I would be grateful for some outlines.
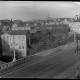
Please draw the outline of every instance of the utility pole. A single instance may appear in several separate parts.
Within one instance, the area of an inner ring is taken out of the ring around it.
[[[14,52],[13,61],[16,61],[15,50],[15,42],[14,33],[13,36],[13,43],[14,49],[13,47],[14,51],[13,54]]]
[[[78,41],[78,36],[75,32],[76,42],[76,52],[77,56],[76,54],[77,66],[77,70],[76,77],[79,78],[80,78],[80,76],[79,73],[80,75],[79,71],[80,73],[79,69],[80,71],[79,66],[79,55],[78,50],[79,52]]]

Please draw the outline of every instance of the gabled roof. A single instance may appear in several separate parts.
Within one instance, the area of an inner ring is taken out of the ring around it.
[[[14,30],[16,31],[12,31],[8,32],[8,34],[13,35],[26,35],[30,33],[29,30]]]

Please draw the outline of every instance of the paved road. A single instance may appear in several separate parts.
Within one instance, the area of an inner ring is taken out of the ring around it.
[[[36,78],[52,78],[56,76],[62,72],[63,72],[67,69],[72,66],[76,63],[76,58],[75,49],[71,49],[67,51],[61,51],[56,53],[60,53],[59,54],[55,56],[52,54],[48,55],[47,60],[45,57],[45,59],[34,63],[34,64],[26,66],[22,68],[17,70],[1,76],[4,77],[19,77],[17,78],[21,77]]]

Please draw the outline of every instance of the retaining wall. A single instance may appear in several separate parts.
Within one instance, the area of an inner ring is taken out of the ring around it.
[[[65,49],[66,45],[61,45],[63,46],[59,46],[59,47],[47,50],[36,54],[28,56],[24,58],[22,58],[13,62],[14,61],[0,65],[0,70],[4,70],[13,66],[19,64],[23,63],[24,61],[28,61],[34,58],[41,57],[42,56],[46,56],[60,49]],[[66,44],[70,46],[74,44],[75,43],[68,43],[70,44]]]

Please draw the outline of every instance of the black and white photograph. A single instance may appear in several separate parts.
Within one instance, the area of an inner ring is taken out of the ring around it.
[[[80,2],[74,1],[0,1],[0,78],[20,78],[43,79],[80,79],[80,61],[79,63],[80,57]]]

